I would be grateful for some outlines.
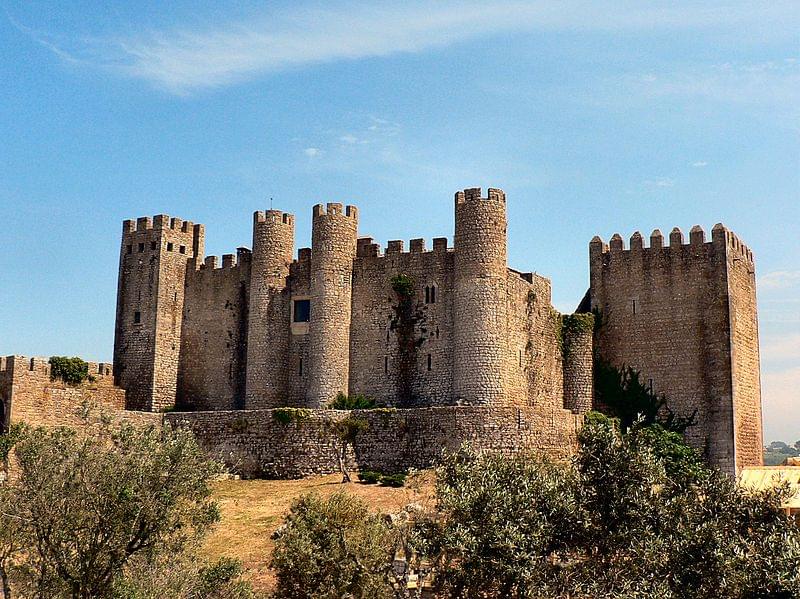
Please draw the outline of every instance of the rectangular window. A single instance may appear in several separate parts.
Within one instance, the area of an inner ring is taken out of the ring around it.
[[[167,250],[168,252],[172,252],[173,250],[173,243],[169,242],[168,244],[167,242]]]
[[[388,370],[389,360],[388,356],[384,358],[384,373],[387,374],[388,374]]]
[[[150,249],[152,250],[156,250],[157,246],[157,243],[154,241],[152,241],[150,245]]]
[[[299,323],[302,322],[310,322],[310,300],[305,299],[303,300],[294,300],[293,322]]]
[[[144,251],[145,245],[144,243],[139,243],[138,246],[138,252],[141,253]]]
[[[433,355],[429,354],[427,356],[427,370],[430,371],[432,370],[432,356]]]
[[[134,323],[138,323],[137,324],[141,322],[141,313],[138,311],[137,310],[134,314]]]
[[[181,245],[180,247],[179,245],[179,251],[181,254],[185,254],[186,252],[186,246]]]

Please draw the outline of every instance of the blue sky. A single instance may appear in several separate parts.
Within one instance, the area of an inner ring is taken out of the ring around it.
[[[207,254],[220,254],[251,243],[251,211],[274,206],[298,215],[297,247],[310,245],[310,208],[316,202],[345,201],[361,207],[361,233],[382,240],[453,235],[452,194],[465,186],[502,187],[508,193],[510,264],[552,277],[555,306],[572,311],[588,286],[587,245],[593,235],[645,233],[723,222],[739,234],[756,253],[761,324],[765,438],[800,439],[800,6],[795,2],[442,2],[364,3],[236,2],[222,8],[219,3],[173,1],[165,13],[162,2],[0,2],[0,333],[0,354],[75,354],[97,360],[111,359],[119,237],[122,219],[162,212],[207,224]]]

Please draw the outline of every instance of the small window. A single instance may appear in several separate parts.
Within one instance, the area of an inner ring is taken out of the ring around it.
[[[432,370],[432,356],[433,355],[429,354],[427,356],[427,370],[430,371]]]
[[[384,373],[387,374],[388,372],[389,360],[388,356],[384,358]]]
[[[310,321],[310,300],[306,299],[301,300],[295,300],[294,302],[293,321],[297,323]]]
[[[632,300],[632,306],[633,314],[635,315],[637,312],[636,299]]]
[[[432,304],[436,303],[436,286],[435,285],[431,286],[425,286],[425,304]]]
[[[173,250],[173,243],[169,242],[168,244],[167,242],[167,250],[168,252],[172,252]]]
[[[138,311],[137,310],[134,314],[134,323],[139,324],[137,323],[141,323],[141,313]]]
[[[144,252],[145,244],[143,243],[139,243],[138,246],[138,252],[140,253]]]
[[[152,250],[156,250],[157,246],[157,244],[155,241],[151,241],[150,248]]]
[[[128,245],[127,248],[127,254],[132,254],[132,245]]]
[[[181,254],[185,254],[186,252],[186,246],[182,245],[180,246],[179,247],[179,251]]]

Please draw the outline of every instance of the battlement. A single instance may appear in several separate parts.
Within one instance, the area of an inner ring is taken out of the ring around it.
[[[129,219],[123,221],[123,235],[152,230],[161,230],[168,229],[182,232],[183,233],[193,233],[203,227],[200,224],[196,225],[191,221],[186,221],[175,217],[171,218],[163,213],[152,217],[147,216],[143,217],[139,217],[135,220]]]
[[[506,196],[503,190],[496,188],[489,188],[487,191],[487,197],[482,197],[482,191],[480,187],[475,188],[469,188],[456,192],[455,197],[455,203],[458,205],[468,202],[483,201],[492,201],[504,203],[506,202]]]
[[[719,222],[713,227],[710,241],[706,241],[706,233],[700,225],[696,225],[691,228],[689,234],[689,242],[686,243],[684,235],[681,229],[677,227],[673,228],[669,235],[668,245],[666,247],[664,236],[658,228],[651,233],[649,240],[649,246],[645,246],[644,239],[639,231],[634,232],[630,238],[628,248],[620,233],[615,233],[607,244],[597,235],[590,241],[590,254],[593,258],[607,254],[611,257],[622,254],[637,254],[642,252],[667,250],[676,251],[686,248],[689,250],[714,245],[720,248],[729,247],[731,251],[752,265],[754,259],[752,251],[731,231]]]
[[[392,240],[388,241],[385,253],[382,253],[380,244],[374,242],[373,238],[369,237],[364,237],[357,240],[357,257],[361,258],[372,257],[382,257],[401,254],[414,254],[447,252],[448,248],[448,239],[445,237],[438,237],[433,239],[433,250],[428,250],[425,238],[416,238],[409,241],[409,251],[405,252],[405,242],[402,240]]]
[[[51,370],[49,362],[49,358],[41,357],[29,357],[18,355],[9,355],[11,356],[0,357],[0,373],[5,373],[20,376],[25,376],[30,374],[50,376]],[[113,364],[109,363],[87,362],[89,376],[98,377],[111,376],[113,371]]]
[[[293,214],[287,213],[277,210],[268,210],[264,211],[255,211],[253,217],[254,221],[254,225],[260,223],[268,222],[277,223],[282,223],[287,225],[294,226],[295,221],[295,217]]]
[[[318,204],[313,207],[313,217],[316,218],[324,216],[343,215],[357,220],[358,216],[358,211],[357,207],[350,205],[344,206],[340,203],[326,203],[328,205]]]
[[[189,259],[188,263],[190,271],[202,272],[205,271],[220,271],[238,268],[244,264],[249,263],[252,259],[252,253],[250,249],[245,247],[239,247],[236,254],[224,254],[220,257],[216,256],[206,256],[202,263],[198,264],[198,260],[194,258]]]

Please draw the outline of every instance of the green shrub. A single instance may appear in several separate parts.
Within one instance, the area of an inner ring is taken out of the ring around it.
[[[275,597],[279,599],[337,598],[346,597],[353,599],[388,599],[395,596],[390,567],[394,556],[394,544],[389,525],[383,516],[370,513],[368,504],[358,497],[339,491],[326,500],[314,494],[302,496],[294,502],[285,523],[274,536],[275,546],[271,562],[277,581]]]
[[[300,408],[285,407],[281,408],[277,408],[272,411],[272,418],[283,424],[288,424],[292,422],[298,422],[309,419],[313,412],[311,409],[305,408]]]
[[[348,396],[341,392],[340,392],[330,404],[330,408],[338,410],[344,410],[371,409],[375,407],[376,403],[374,399],[369,398],[362,394],[357,394]]]
[[[392,288],[396,294],[402,298],[410,298],[414,295],[415,282],[413,278],[404,274],[397,274],[390,279]]]
[[[88,363],[78,357],[54,356],[50,356],[49,361],[51,369],[51,379],[55,380],[59,379],[68,384],[77,385],[85,381],[90,378],[88,372]]]
[[[381,479],[383,475],[379,472],[371,471],[360,471],[359,474],[359,479],[361,483],[368,484],[377,484]]]
[[[403,487],[405,484],[407,474],[401,473],[396,473],[398,474],[382,475],[380,478],[380,485],[386,487],[392,487],[396,488]]]

